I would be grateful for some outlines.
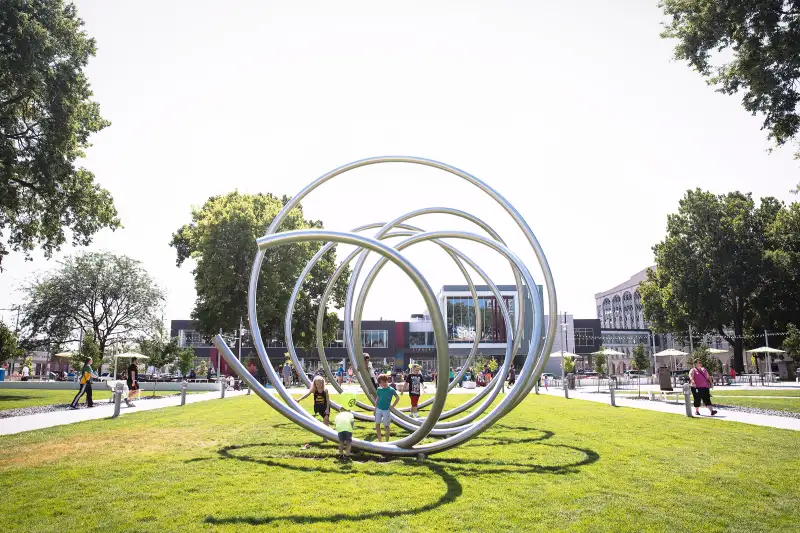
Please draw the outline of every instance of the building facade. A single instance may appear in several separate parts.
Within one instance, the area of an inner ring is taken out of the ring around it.
[[[648,329],[650,324],[645,321],[643,315],[641,298],[638,288],[640,283],[646,279],[647,268],[632,276],[626,281],[608,290],[595,294],[597,317],[601,322],[601,326],[605,329],[635,330]]]

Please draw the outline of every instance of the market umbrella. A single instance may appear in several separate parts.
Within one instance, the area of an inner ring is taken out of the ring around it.
[[[768,370],[767,375],[772,376],[771,357],[772,354],[778,354],[787,353],[783,350],[776,349],[768,346],[765,346],[757,348],[751,350],[747,350],[746,353],[757,354],[767,354]]]
[[[685,356],[689,355],[688,353],[683,351],[672,348],[670,348],[654,354],[653,357],[673,357],[673,368],[677,368],[676,364],[675,357]]]
[[[605,349],[591,353],[591,355],[603,355],[610,356],[608,355],[619,356],[625,356],[626,354],[609,348],[605,348]]]
[[[725,350],[713,348],[709,348],[708,351],[711,354],[715,355],[718,354],[727,353],[731,350]]]
[[[564,375],[564,363],[563,359],[567,357],[575,359],[582,357],[580,355],[565,351],[558,351],[550,354],[549,358],[561,358],[562,360],[561,364],[562,370],[562,380]]]
[[[114,359],[114,373],[113,378],[116,379],[117,375],[117,360],[120,358],[131,358],[144,359],[148,359],[148,357],[144,355],[138,353],[132,352],[122,352],[124,353],[115,354],[113,355]]]
[[[628,354],[626,354],[609,348],[605,348],[602,350],[597,351],[590,354],[591,355],[603,355],[607,357],[610,356],[624,356]],[[612,374],[610,364],[607,363],[608,368],[609,372],[609,381]],[[599,375],[597,380],[598,386],[598,392],[600,385],[600,377]]]

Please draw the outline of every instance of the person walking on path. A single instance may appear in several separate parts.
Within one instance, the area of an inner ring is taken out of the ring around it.
[[[372,382],[376,389],[378,388],[378,384],[375,377],[375,371],[373,366],[370,360],[370,357],[368,353],[363,354],[365,366],[367,367],[367,370]]]
[[[512,364],[509,371],[508,380],[508,387],[509,389],[515,385],[516,377],[516,373],[515,369],[513,365]]]
[[[287,360],[284,365],[282,370],[284,383],[285,387],[287,388],[291,387],[292,383],[292,369]]]
[[[702,365],[700,359],[695,359],[694,366],[689,373],[689,377],[692,389],[695,411],[695,415],[700,415],[699,408],[702,401],[709,410],[712,416],[717,413],[712,404],[710,394],[710,380],[708,371]]]
[[[70,406],[71,409],[78,409],[78,404],[82,396],[86,393],[87,403],[87,407],[93,407],[91,379],[97,377],[97,374],[91,369],[92,358],[88,358],[81,372],[80,383],[80,387]]]
[[[129,390],[129,394],[127,398],[125,398],[125,402],[128,407],[136,407],[132,402],[134,394],[139,391],[138,374],[137,359],[133,357],[128,368],[127,375],[127,385]]]

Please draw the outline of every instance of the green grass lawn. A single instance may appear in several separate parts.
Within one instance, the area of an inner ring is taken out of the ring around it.
[[[651,532],[713,531],[758,532],[796,531],[800,518],[800,492],[797,487],[799,433],[704,418],[700,419],[545,396],[531,396],[494,427],[469,443],[421,462],[361,455],[355,463],[341,464],[335,460],[336,444],[322,442],[269,409],[253,395],[164,409],[1,437],[0,484],[3,506],[0,531],[252,531],[323,532],[490,531]],[[374,429],[360,423],[356,436],[373,439]]]
[[[744,390],[730,389],[726,387],[720,387],[718,386],[712,390],[715,394],[729,396],[773,396],[796,397],[800,397],[800,389],[792,389],[776,390],[772,389],[766,390]]]
[[[78,390],[76,385],[76,390],[52,390],[30,389],[0,389],[0,411],[9,409],[56,404],[67,404],[71,402]],[[111,398],[111,391],[107,390],[93,390],[93,400],[107,400]],[[177,391],[156,391],[156,396],[162,396],[166,395],[177,394]],[[142,391],[142,397],[153,395],[152,391]],[[81,403],[85,403],[85,396],[81,399]]]
[[[779,410],[795,412],[800,412],[800,397],[784,398],[755,398],[744,396],[726,397],[721,394],[719,395],[714,394],[711,401],[716,404],[735,406],[752,407],[764,409]]]

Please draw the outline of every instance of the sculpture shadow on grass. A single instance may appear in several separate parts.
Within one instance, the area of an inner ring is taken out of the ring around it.
[[[384,517],[412,516],[427,512],[453,502],[462,494],[462,486],[456,476],[460,474],[475,476],[502,474],[530,474],[565,475],[578,473],[581,467],[589,465],[599,460],[600,455],[592,450],[564,444],[552,444],[541,442],[552,438],[553,432],[531,428],[506,427],[501,429],[517,432],[539,431],[541,436],[520,438],[488,435],[483,439],[492,441],[488,446],[523,444],[534,444],[555,449],[570,450],[583,456],[580,460],[555,465],[495,460],[472,460],[455,457],[433,457],[421,463],[407,458],[392,458],[366,453],[355,453],[354,460],[358,463],[401,463],[410,467],[401,475],[427,477],[432,474],[440,478],[446,487],[446,491],[436,501],[417,507],[359,514],[339,513],[320,516],[305,515],[206,517],[204,523],[216,525],[233,524],[263,525],[285,520],[298,524],[311,525],[321,523],[355,522]],[[278,468],[308,473],[336,474],[347,476],[355,472],[351,463],[335,465],[328,462],[337,448],[336,443],[309,443],[307,450],[298,451],[294,444],[254,443],[222,447],[217,452],[221,459],[249,462],[271,468]],[[290,448],[290,453],[277,456],[265,456],[243,455],[238,452],[259,447]],[[377,470],[369,472],[358,470],[359,474],[390,477],[397,476],[397,473]],[[312,459],[316,462],[308,465],[289,464],[286,459]]]
[[[446,490],[436,501],[423,505],[406,509],[396,509],[358,514],[346,513],[336,513],[322,516],[296,515],[286,515],[261,517],[253,516],[235,516],[222,518],[211,516],[206,517],[204,522],[213,525],[236,524],[264,525],[279,521],[289,521],[294,523],[311,525],[319,523],[368,520],[384,517],[411,516],[426,512],[455,501],[462,493],[462,486],[454,476],[447,472],[444,467],[430,463],[417,463],[408,459],[394,459],[410,466],[425,467],[428,472],[404,471],[403,476],[422,476],[427,477],[433,474],[439,477],[446,486]],[[252,462],[262,465],[312,473],[349,475],[353,472],[351,465],[346,463],[339,468],[328,468],[321,465],[307,466],[291,465],[269,458],[258,458],[234,454],[230,451],[263,446],[263,444],[251,444],[239,446],[229,446],[218,451],[223,458]],[[395,472],[372,471],[366,474],[381,476],[397,476]],[[386,462],[383,457],[364,454],[358,458],[370,458],[377,462]],[[285,460],[286,456],[279,458]]]

